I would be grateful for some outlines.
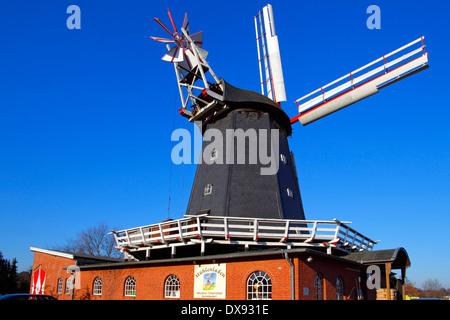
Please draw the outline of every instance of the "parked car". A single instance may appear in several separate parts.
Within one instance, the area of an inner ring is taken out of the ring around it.
[[[52,296],[48,295],[28,294],[20,293],[18,294],[10,294],[2,296],[0,296],[0,300],[37,300],[42,301],[47,300],[45,301],[58,300]]]

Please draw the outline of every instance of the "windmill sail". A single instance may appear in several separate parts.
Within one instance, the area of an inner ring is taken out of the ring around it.
[[[291,124],[298,121],[304,125],[311,123],[376,93],[381,89],[387,86],[423,70],[428,68],[428,54],[425,52],[424,37],[422,37],[396,50],[395,50],[348,74],[300,98],[295,101],[298,107],[299,115],[291,119]],[[405,51],[417,43],[421,43],[421,47],[405,53]],[[400,53],[404,54],[388,63],[388,59]]]
[[[276,102],[286,101],[286,97],[284,81],[278,39],[275,32],[275,27],[272,7],[269,3],[254,19],[258,53],[258,58],[260,71],[261,85],[261,93],[267,96]]]

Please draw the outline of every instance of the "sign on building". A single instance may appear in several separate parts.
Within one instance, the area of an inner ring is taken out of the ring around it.
[[[195,265],[194,282],[194,298],[211,299],[226,299],[226,264],[209,264],[207,265]]]

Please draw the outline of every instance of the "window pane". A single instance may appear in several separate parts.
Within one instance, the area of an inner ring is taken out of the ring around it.
[[[212,193],[212,186],[213,185],[210,184],[206,185],[204,191],[204,195],[208,195]]]
[[[65,294],[70,294],[71,290],[71,288],[72,278],[68,278],[67,277],[66,282]]]
[[[93,294],[96,295],[101,295],[102,293],[102,280],[98,277],[94,280],[93,289]]]
[[[291,198],[293,198],[293,191],[289,188],[286,189],[287,195]]]
[[[57,292],[58,294],[62,294],[63,290],[63,286],[64,280],[60,278],[59,280],[58,278],[58,287]]]
[[[135,277],[130,276],[126,279],[125,284],[125,296],[135,296],[136,294],[136,282],[134,278]]]
[[[341,278],[339,277],[338,276],[336,283],[336,299],[339,300],[343,300],[343,282]]]
[[[256,271],[249,276],[247,283],[247,300],[268,300],[272,299],[272,286],[270,277],[266,273],[262,271]]]
[[[180,283],[178,277],[175,275],[171,275],[166,279],[165,286],[165,292],[164,297],[167,298],[179,298],[180,296]]]
[[[323,280],[321,275],[319,274],[317,274],[314,279],[314,287],[315,293],[314,291],[315,299],[316,300],[323,300]]]

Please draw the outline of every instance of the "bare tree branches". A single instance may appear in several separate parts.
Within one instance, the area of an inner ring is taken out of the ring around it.
[[[76,238],[71,240],[66,240],[65,244],[54,247],[53,249],[68,252],[86,254],[97,256],[103,256],[107,257],[120,258],[122,254],[114,248],[115,244],[114,236],[107,234],[112,229],[120,229],[118,228],[110,228],[107,223],[101,222],[96,225],[90,226],[86,229],[80,232]]]

